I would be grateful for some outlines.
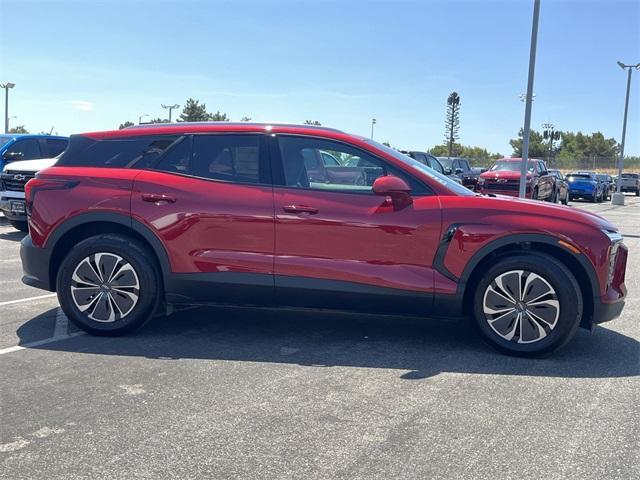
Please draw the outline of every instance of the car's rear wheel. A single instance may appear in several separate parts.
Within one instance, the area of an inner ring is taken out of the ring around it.
[[[477,325],[487,341],[496,348],[506,353],[521,356],[534,356],[552,352],[567,343],[577,331],[582,314],[582,298],[579,286],[575,278],[568,268],[552,256],[536,252],[511,256],[498,262],[486,272],[478,283],[474,297],[474,316]]]
[[[27,221],[13,220],[9,220],[9,223],[16,229],[23,232],[28,232],[28,223]]]
[[[64,312],[73,323],[83,330],[96,335],[122,335],[140,327],[152,314],[157,304],[159,293],[158,285],[160,278],[157,266],[151,253],[138,241],[121,235],[107,234],[88,238],[77,244],[63,260],[57,275],[57,293],[60,304]]]

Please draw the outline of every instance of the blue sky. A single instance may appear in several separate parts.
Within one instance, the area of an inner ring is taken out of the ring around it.
[[[209,110],[223,110],[235,121],[246,115],[257,121],[273,120],[295,122],[316,119],[329,126],[368,136],[372,117],[378,118],[374,138],[402,148],[423,149],[442,142],[446,97],[454,89],[462,96],[460,141],[510,155],[509,141],[523,124],[524,105],[517,96],[525,91],[533,1],[440,1],[382,2],[348,1],[247,2],[185,1],[36,2],[0,0],[0,84],[9,81],[18,84],[10,94],[11,125],[24,124],[30,131],[53,130],[63,134],[117,128],[118,124],[146,113],[154,117],[165,115],[159,104],[184,103],[189,96],[202,100]],[[564,1],[542,0],[532,124],[535,129],[548,120],[564,130],[601,131],[608,137],[620,138],[626,77],[615,61],[640,62],[640,1]],[[626,154],[640,156],[640,70],[634,74]]]

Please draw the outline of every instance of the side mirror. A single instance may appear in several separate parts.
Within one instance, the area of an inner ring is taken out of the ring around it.
[[[7,162],[11,162],[22,159],[24,155],[20,152],[5,152],[3,155],[3,159]]]
[[[455,171],[456,174],[462,174],[463,172],[464,171],[460,168],[456,168]]]
[[[445,175],[451,175],[452,173],[452,169],[448,167],[444,167],[444,171]]]
[[[374,182],[372,188],[373,192],[378,195],[387,197],[387,204],[390,199],[393,204],[394,210],[400,210],[406,207],[412,203],[411,190],[408,184],[402,179],[396,176],[390,175],[378,177]]]

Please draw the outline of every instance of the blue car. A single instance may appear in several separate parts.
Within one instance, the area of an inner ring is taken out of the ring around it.
[[[596,174],[589,172],[575,172],[567,175],[566,178],[569,188],[569,199],[573,200],[578,198],[587,199],[593,202],[602,202],[605,196],[604,188],[604,184],[597,178]]]
[[[51,158],[56,156],[66,149],[69,139],[67,137],[48,135],[16,134],[0,134],[0,174],[5,166],[13,161],[47,158]]]

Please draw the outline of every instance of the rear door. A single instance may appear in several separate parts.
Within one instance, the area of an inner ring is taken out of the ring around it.
[[[132,198],[132,210],[134,217],[149,226],[161,240],[169,256],[172,274],[167,284],[167,295],[170,301],[232,303],[248,304],[269,302],[273,297],[274,214],[271,178],[264,135],[259,134],[214,134],[184,136],[147,170],[143,171],[136,177]]]
[[[278,135],[272,138],[274,159],[274,201],[276,225],[275,262],[275,280],[277,301],[288,305],[396,312],[406,307],[427,313],[431,306],[434,284],[433,261],[440,237],[441,217],[439,200],[426,186],[373,155],[346,144],[312,137]],[[371,187],[377,177],[391,174],[404,178],[412,188],[413,204],[396,209],[386,198],[374,194]],[[325,182],[311,182],[303,159],[312,151],[327,151],[344,166],[345,173]],[[364,177],[364,183],[353,180]],[[406,302],[410,295],[416,301]]]

